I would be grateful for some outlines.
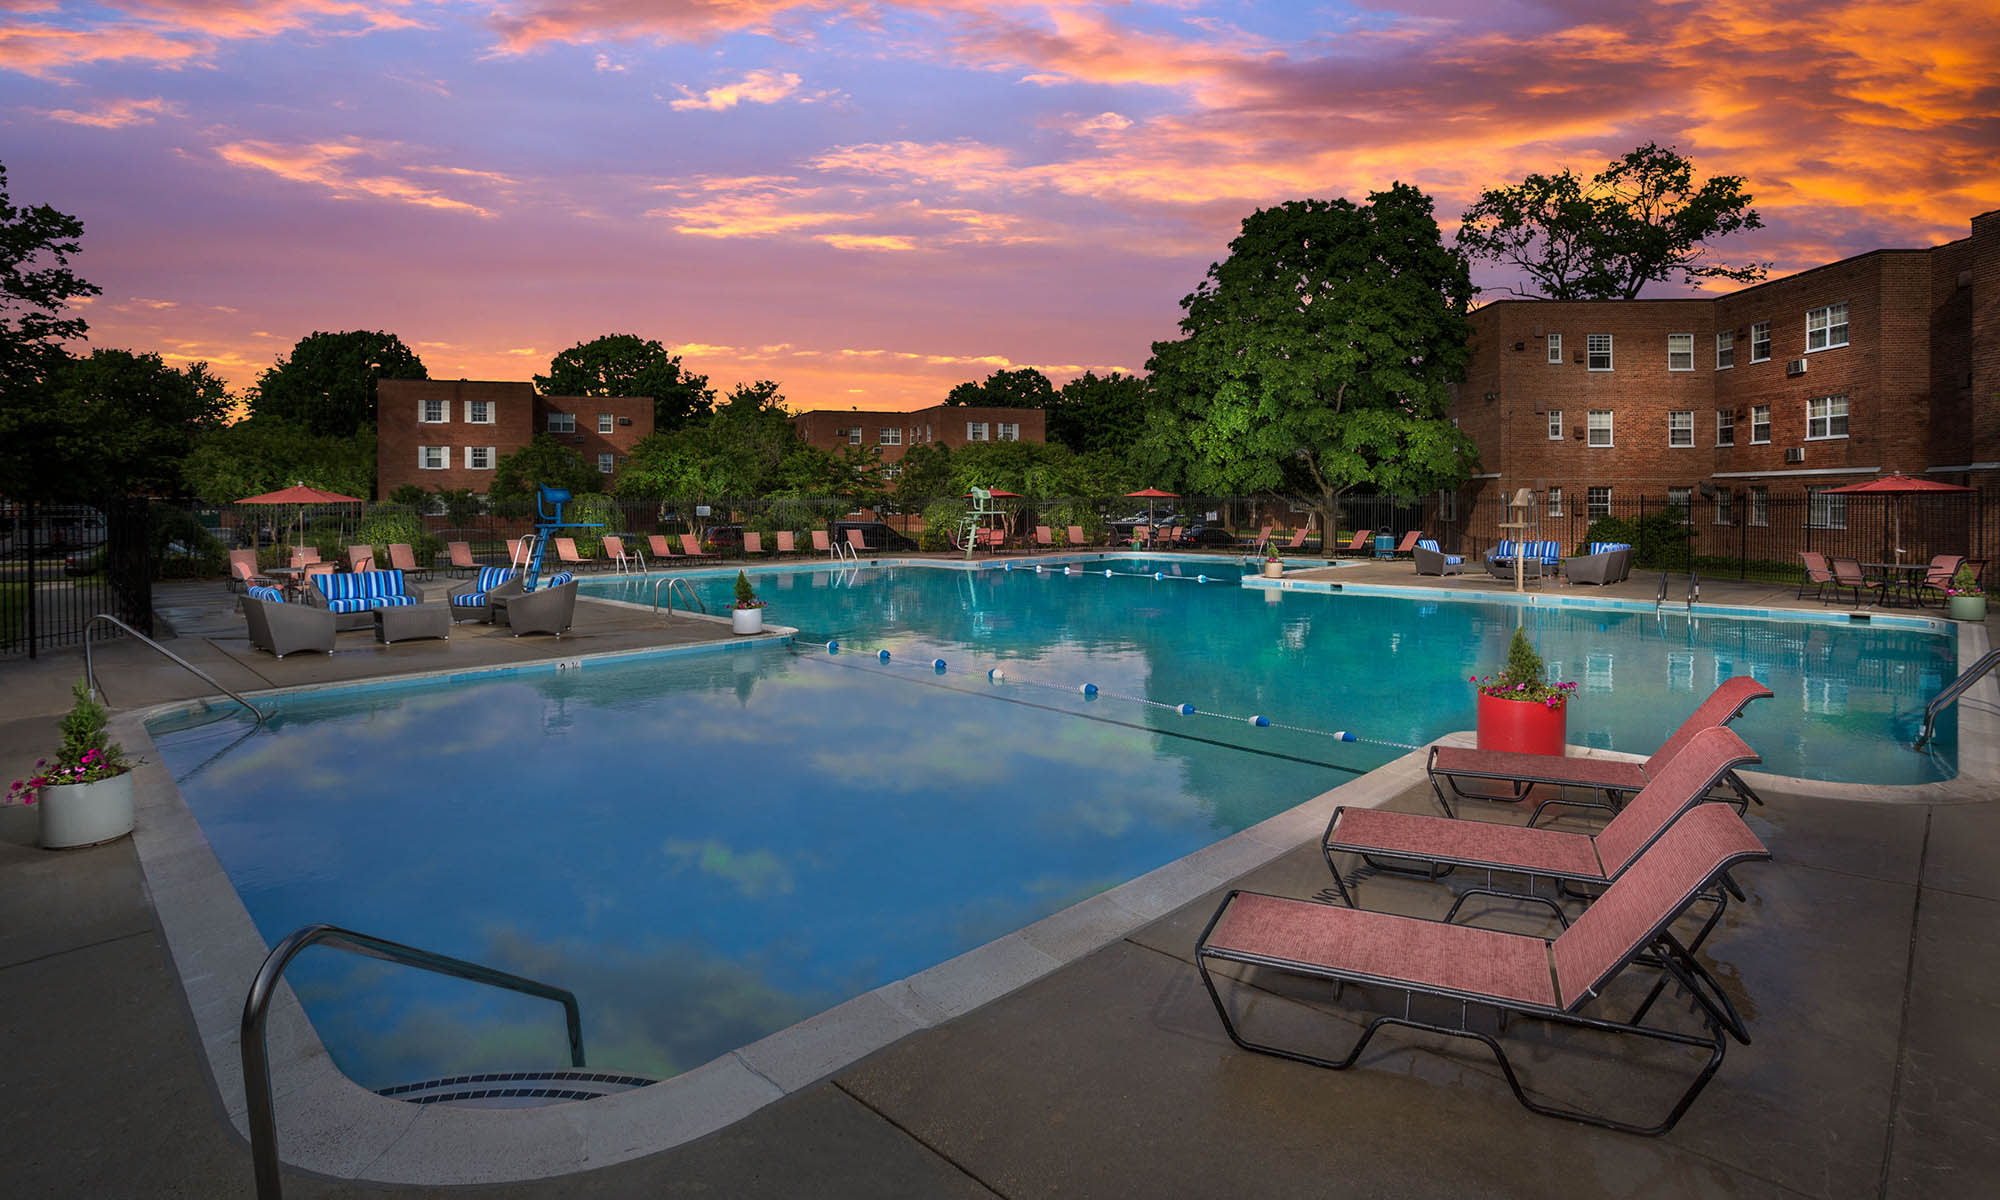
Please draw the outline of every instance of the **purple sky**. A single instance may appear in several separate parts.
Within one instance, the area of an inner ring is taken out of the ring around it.
[[[775,378],[795,407],[915,408],[1002,367],[1036,366],[1060,380],[1085,368],[1136,370],[1251,210],[1298,197],[1353,197],[1400,179],[1432,193],[1447,231],[1480,189],[1567,165],[1586,175],[1643,141],[1677,145],[1705,172],[1745,175],[1768,227],[1723,243],[1721,258],[1769,261],[1780,274],[1883,246],[1924,246],[1965,236],[1971,215],[2000,205],[2000,7],[1987,0],[1733,4],[1387,0],[1373,7],[1182,0],[1136,3],[784,0],[303,0],[0,0],[0,149],[15,203],[50,203],[86,221],[82,274],[105,290],[88,308],[92,343],[205,361],[239,387],[313,329],[385,328],[419,351],[434,377],[526,379],[563,348],[606,332],[633,332],[665,342],[718,386]]]

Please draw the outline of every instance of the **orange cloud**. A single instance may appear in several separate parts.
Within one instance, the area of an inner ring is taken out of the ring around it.
[[[247,139],[217,147],[216,153],[231,165],[265,171],[287,180],[320,186],[339,199],[359,195],[435,209],[468,212],[485,218],[494,215],[488,209],[446,195],[434,189],[388,174],[371,174],[360,168],[361,160],[374,157],[368,148],[354,141],[292,145]]]
[[[738,82],[717,86],[699,94],[683,86],[675,85],[684,97],[671,102],[671,107],[678,111],[695,110],[722,111],[743,103],[773,104],[795,93],[801,81],[799,75],[768,70],[751,70]]]
[[[115,129],[138,124],[150,124],[158,115],[185,116],[184,110],[179,104],[159,98],[146,99],[122,99],[105,101],[89,111],[66,109],[34,110],[49,118],[70,123],[100,128]]]

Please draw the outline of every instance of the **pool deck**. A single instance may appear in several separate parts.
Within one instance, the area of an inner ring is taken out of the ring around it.
[[[1993,804],[2000,690],[1990,681],[1968,697],[1965,777],[1920,788],[1864,788],[1751,778],[1771,803],[1749,818],[1776,858],[1737,873],[1751,899],[1734,907],[1704,953],[1744,1010],[1755,1041],[1732,1048],[1717,1077],[1674,1133],[1647,1140],[1532,1116],[1517,1107],[1490,1060],[1434,1036],[1386,1033],[1356,1070],[1335,1073],[1238,1050],[1225,1038],[1191,963],[1194,940],[1226,884],[1308,897],[1328,884],[1316,844],[1328,797],[1258,827],[1269,853],[1209,856],[1213,887],[992,1001],[948,1017],[797,1087],[738,1122],[674,1149],[544,1181],[451,1189],[473,1196],[604,1196],[641,1193],[764,1196],[1326,1195],[1543,1194],[1925,1196],[1980,1194],[2000,1170],[2000,1141],[1992,1124],[2000,1080],[2000,805]],[[34,850],[32,810],[0,808],[0,1015],[8,1195],[252,1195],[248,1148],[223,1109],[134,840],[65,853]],[[219,584],[159,585],[154,602],[178,635],[165,644],[238,690],[299,686],[718,640],[715,624],[582,603],[576,638],[513,639],[463,625],[451,641],[375,647],[367,634],[343,634],[338,655],[275,659],[249,651]],[[9,717],[0,723],[0,766],[11,780],[49,748],[80,654],[0,663]],[[1532,1087],[1615,1105],[1655,1095],[1664,1075],[1606,1053],[1552,1054],[1537,1046],[1521,1057]],[[121,711],[210,693],[204,684],[132,643],[110,643],[97,652],[107,700]],[[1405,562],[1297,571],[1296,580],[1483,591],[1473,580],[1417,581]],[[1703,602],[1833,612],[1775,586],[1704,580]],[[1361,885],[1366,905],[1439,915],[1441,890],[1377,877]],[[1371,801],[1420,811],[1430,803],[1407,759],[1364,780]],[[420,1192],[287,1171],[287,1192],[298,1197]],[[311,1114],[281,1107],[280,1130],[289,1147],[313,1139]],[[1606,593],[1651,605],[1658,581],[1634,578]],[[1297,1021],[1306,1007],[1267,996],[1274,1018]],[[1354,1026],[1315,1014],[1312,1022],[1352,1034]]]

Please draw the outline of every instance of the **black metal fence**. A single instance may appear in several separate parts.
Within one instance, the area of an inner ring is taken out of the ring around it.
[[[42,650],[80,644],[90,617],[106,611],[146,633],[152,629],[151,584],[154,572],[150,521],[146,502],[122,499],[95,506],[24,503],[0,506],[0,656],[37,656]]]

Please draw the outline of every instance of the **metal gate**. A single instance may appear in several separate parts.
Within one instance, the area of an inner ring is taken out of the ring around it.
[[[42,650],[81,644],[86,623],[96,613],[107,612],[150,634],[152,559],[146,501],[120,497],[97,506],[20,503],[0,507],[0,656],[37,656]]]

